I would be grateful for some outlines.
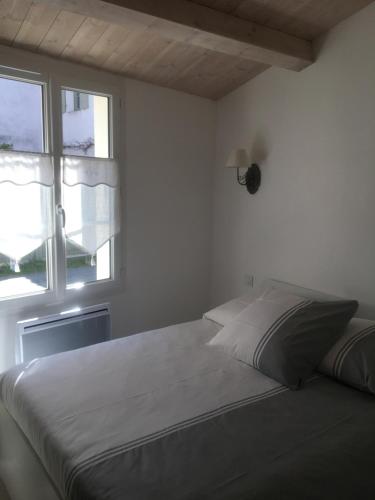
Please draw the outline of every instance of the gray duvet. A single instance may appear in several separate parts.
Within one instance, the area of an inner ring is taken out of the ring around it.
[[[208,320],[200,320],[41,359],[7,372],[1,380],[1,396],[7,409],[23,431],[63,498],[71,500],[160,500],[230,499],[243,500],[375,499],[375,398],[322,377],[313,379],[302,390],[293,392],[252,368],[226,355],[219,348],[205,345],[220,328]]]

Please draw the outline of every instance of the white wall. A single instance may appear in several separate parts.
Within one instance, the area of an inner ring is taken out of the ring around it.
[[[124,289],[111,297],[99,297],[89,300],[78,294],[74,301],[63,305],[18,311],[7,310],[0,313],[0,371],[13,364],[16,326],[16,321],[26,317],[49,314],[75,304],[82,305],[110,300],[113,313],[113,333],[115,337],[198,318],[208,308],[211,241],[212,169],[214,155],[215,115],[216,106],[213,102],[174,91],[92,70],[12,49],[0,48],[1,64],[58,72],[66,77],[79,75],[88,81],[116,86],[123,96],[121,146],[124,159],[122,178],[122,188],[124,195],[122,214],[124,223],[123,240],[123,264],[125,268]]]
[[[125,232],[126,266],[126,294],[116,299],[119,312],[114,315],[120,325],[114,330],[120,335],[198,318],[208,305],[211,242],[212,168],[214,153],[215,105],[210,101],[128,79],[126,87],[126,120],[125,124],[126,174]]]
[[[277,69],[269,70],[223,99],[218,108],[217,150],[214,183],[214,217],[212,303],[216,304],[244,291],[244,273],[254,274],[256,281],[271,277],[359,299],[365,304],[365,310],[375,304],[375,128],[375,3],[337,27],[324,39],[319,42],[319,61],[299,74]],[[261,164],[263,180],[260,190],[255,196],[250,196],[245,189],[236,184],[234,171],[222,168],[232,147],[248,147],[252,152],[253,159]]]

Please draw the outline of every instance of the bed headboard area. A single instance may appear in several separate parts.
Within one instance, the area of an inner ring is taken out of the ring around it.
[[[319,290],[312,289],[287,282],[271,278],[265,280],[260,287],[260,291],[264,290],[265,288],[272,287],[272,288],[285,290],[291,292],[289,293],[301,294],[307,297],[318,299],[326,299],[336,300],[342,298],[359,300],[359,307],[355,317],[360,317],[375,320],[375,305],[361,302],[357,297],[344,297],[337,295],[326,293]]]
[[[319,299],[319,298],[336,300],[340,298],[339,296],[330,294],[320,291],[304,287],[294,284],[274,279],[270,279],[265,281],[262,287],[272,287],[272,288],[285,290],[291,292],[289,293],[301,294],[304,296]]]

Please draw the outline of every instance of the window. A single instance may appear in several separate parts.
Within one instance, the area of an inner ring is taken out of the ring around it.
[[[114,239],[119,230],[118,189],[118,167],[112,153],[112,96],[61,87],[61,107],[60,124],[49,124],[47,103],[57,101],[47,99],[48,82],[36,82],[0,76],[0,299],[51,292],[80,288],[86,285],[114,279]],[[52,151],[46,130],[50,130],[59,151]],[[61,130],[61,137],[56,139],[57,130]],[[53,198],[58,206],[58,210],[54,209]],[[61,175],[53,175],[61,169]],[[55,109],[51,116],[56,117]]]
[[[66,104],[63,108],[62,122],[63,130],[63,155],[92,156],[106,158],[110,157],[109,103],[110,99],[106,96],[97,95],[74,91],[67,89],[62,89],[62,102]],[[68,111],[64,113],[64,108]]]
[[[63,131],[64,174],[63,203],[66,215],[66,253],[67,285],[74,288],[82,284],[110,278],[111,260],[111,245],[108,236],[115,231],[116,195],[117,175],[113,171],[114,166],[110,158],[110,98],[106,96],[73,91],[68,89],[62,89],[62,94],[68,103],[73,99],[76,104],[76,96],[80,96],[80,106],[83,102],[82,95],[86,98],[87,107],[77,113],[63,113],[62,119]],[[85,177],[78,181],[81,174]],[[102,182],[97,182],[102,175]]]
[[[6,78],[0,78],[0,150],[12,150],[41,153],[45,151],[44,128],[43,95],[44,89],[43,85]]]
[[[46,290],[49,286],[48,271],[49,252],[48,239],[52,232],[52,222],[50,216],[52,209],[52,163],[41,154],[45,152],[44,115],[44,95],[45,89],[43,85],[0,77],[0,250],[0,298]],[[26,152],[20,154],[14,151]]]

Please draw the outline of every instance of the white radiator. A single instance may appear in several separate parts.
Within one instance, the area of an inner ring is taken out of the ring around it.
[[[18,322],[18,339],[16,352],[17,356],[17,362],[27,362],[33,359],[75,349],[110,340],[111,336],[111,325],[110,308],[109,304],[101,304],[84,308],[77,308],[54,315],[31,319]]]

